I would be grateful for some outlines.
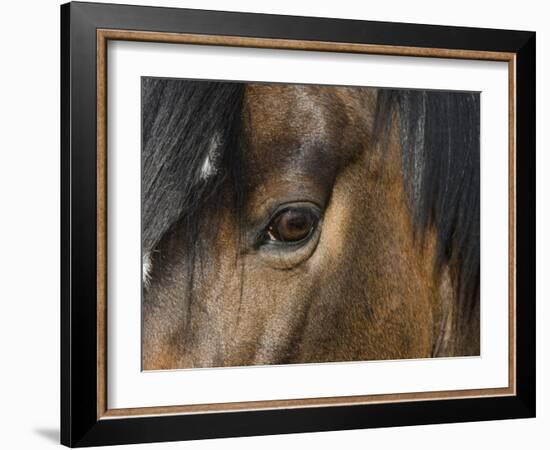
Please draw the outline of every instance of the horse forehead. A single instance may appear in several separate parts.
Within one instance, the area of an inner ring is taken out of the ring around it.
[[[245,92],[245,112],[244,117],[248,140],[251,144],[262,145],[285,144],[293,141],[298,142],[306,140],[330,138],[329,116],[339,114],[338,107],[334,90],[326,88],[311,86],[259,85],[249,85]]]
[[[249,84],[244,92],[243,129],[248,148],[255,160],[277,165],[295,161],[314,160],[328,156],[333,152],[340,151],[342,146],[354,147],[355,142],[364,139],[372,122],[369,111],[373,110],[376,99],[375,90],[369,90],[327,86],[275,85]]]

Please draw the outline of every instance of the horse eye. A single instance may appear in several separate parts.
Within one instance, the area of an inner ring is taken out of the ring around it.
[[[305,208],[297,209],[290,208],[282,211],[273,218],[267,228],[267,237],[269,241],[290,242],[298,242],[303,240],[309,236],[316,225],[318,220],[317,216],[311,211]]]

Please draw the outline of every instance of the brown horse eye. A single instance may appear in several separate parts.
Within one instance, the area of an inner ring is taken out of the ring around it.
[[[306,209],[287,209],[278,214],[270,223],[267,229],[267,233],[268,239],[272,241],[291,242],[297,242],[306,238],[311,232],[315,226],[317,221],[317,216],[312,212]]]

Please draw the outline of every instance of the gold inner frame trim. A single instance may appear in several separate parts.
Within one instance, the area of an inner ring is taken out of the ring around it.
[[[516,395],[516,238],[515,234],[516,206],[515,132],[516,126],[516,53],[436,48],[428,48],[333,42],[258,38],[231,36],[170,33],[107,29],[97,29],[97,91],[96,95],[97,109],[97,303],[97,418],[105,420],[125,417],[228,412],[236,411],[336,406],[430,400],[439,400],[482,397],[511,396]],[[509,326],[509,387],[478,389],[349,396],[278,400],[253,401],[191,405],[156,406],[133,408],[108,409],[107,402],[107,217],[107,45],[108,40],[114,40],[257,48],[405,56],[497,61],[508,62],[509,84]]]

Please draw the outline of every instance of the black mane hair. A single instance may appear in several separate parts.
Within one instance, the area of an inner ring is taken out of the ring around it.
[[[405,186],[413,214],[416,235],[423,238],[428,229],[433,228],[437,234],[437,256],[434,262],[436,270],[445,263],[452,267],[459,303],[459,313],[468,318],[472,310],[479,304],[480,260],[480,93],[464,92],[416,90],[382,90],[379,95],[379,110],[397,109],[399,113],[401,132],[403,175]]]
[[[240,186],[240,158],[238,140],[245,83],[197,81],[143,77],[142,82],[142,240],[143,254],[149,254],[168,230],[176,223],[184,221],[189,252],[193,251],[205,205],[214,198],[225,180],[230,179],[234,187]],[[422,237],[432,227],[436,230],[438,239],[436,269],[444,262],[455,268],[455,280],[462,308],[471,310],[479,301],[480,237],[480,167],[479,144],[480,105],[478,93],[415,90],[379,89],[377,123],[387,124],[377,128],[380,139],[385,135],[395,112],[399,113],[401,129],[403,176],[415,225],[415,235]],[[217,169],[213,176],[206,178],[201,174],[207,157],[212,157]],[[235,207],[239,209],[239,194],[237,190],[234,194]],[[215,155],[211,155],[214,139],[217,143]]]
[[[149,255],[166,232],[177,222],[184,222],[189,244],[196,244],[199,223],[209,198],[216,198],[215,194],[225,179],[238,177],[237,171],[239,158],[237,141],[239,132],[241,107],[245,84],[239,83],[197,81],[143,77],[142,82],[142,255]],[[219,168],[214,177],[205,177],[202,172],[207,158]],[[192,252],[196,245],[188,245]]]

